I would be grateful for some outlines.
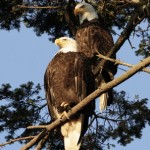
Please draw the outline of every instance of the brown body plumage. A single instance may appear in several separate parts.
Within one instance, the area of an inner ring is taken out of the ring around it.
[[[106,27],[100,23],[98,19],[94,19],[90,21],[86,21],[81,24],[78,29],[76,35],[76,40],[78,44],[78,51],[79,51],[83,52],[86,56],[92,58],[94,57],[96,59],[92,62],[95,63],[100,61],[96,55],[98,55],[98,51],[101,54],[106,56],[110,50],[113,46],[114,44],[112,36]],[[108,69],[113,73],[111,74],[116,74],[117,70],[116,66],[114,66],[114,63],[110,62],[109,63],[107,66],[107,68],[103,68],[104,70]],[[113,57],[116,58],[116,56]]]
[[[48,66],[45,75],[45,88],[47,93],[46,96],[48,99],[48,103],[50,103],[50,106],[53,106],[59,111],[57,112],[61,114],[64,110],[63,111],[64,108],[60,105],[64,102],[69,104],[70,108],[74,106],[92,92],[94,91],[94,86],[93,79],[94,77],[89,67],[88,62],[86,58],[82,53],[69,52],[67,53],[58,53],[52,60]],[[59,117],[56,117],[58,116],[52,115],[52,117],[55,116],[55,119]]]
[[[78,46],[78,50],[85,54],[87,57],[91,58],[92,65],[93,69],[94,70],[96,66],[97,66],[101,59],[96,56],[99,53],[105,56],[106,56],[113,46],[114,44],[112,36],[104,24],[99,20],[97,15],[94,9],[90,4],[84,3],[80,3],[75,7],[75,11],[74,11],[76,15],[79,15],[80,21],[80,25],[77,30],[77,32],[75,38],[77,42]],[[97,87],[101,86],[106,83],[112,80],[117,71],[117,66],[113,63],[108,61],[105,66],[105,67],[100,70],[100,73],[95,79]],[[113,100],[112,91],[112,89],[111,89],[106,93],[105,97],[103,94],[103,99],[106,99],[107,103],[106,106],[111,104]],[[116,55],[114,55],[113,58],[116,58]]]

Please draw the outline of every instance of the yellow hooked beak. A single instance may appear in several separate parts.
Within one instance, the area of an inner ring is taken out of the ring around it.
[[[61,38],[59,38],[55,40],[55,44],[61,48],[64,47],[65,43],[64,42]]]
[[[86,11],[82,8],[77,8],[79,9],[75,9],[74,12],[75,16],[79,15],[77,14],[81,14]]]
[[[62,46],[61,47],[62,43],[60,39],[56,39],[55,42],[55,44],[61,48]]]
[[[56,38],[55,43],[57,46],[60,42],[60,40],[58,39],[57,40]]]

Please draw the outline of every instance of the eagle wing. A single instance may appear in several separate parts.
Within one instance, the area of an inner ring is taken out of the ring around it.
[[[84,56],[82,56],[83,54],[79,57],[81,58],[76,57],[75,60],[74,66],[75,78],[75,86],[76,92],[78,96],[80,101],[81,101],[87,96],[92,93],[95,89],[95,84],[94,86],[95,81],[94,80],[94,76],[91,69],[89,62],[88,64],[88,59]],[[89,118],[93,113],[95,108],[95,101],[92,101],[91,103],[82,110],[81,110],[80,114],[81,122],[81,132],[80,137],[78,142],[82,141],[81,140],[81,139],[87,130],[88,126],[88,122]]]
[[[92,58],[92,70],[94,70],[97,66],[101,60],[101,59],[96,56],[99,53],[105,56],[107,56],[107,55],[113,46],[114,44],[112,36],[108,30],[96,19],[95,19],[91,21],[88,21],[80,25],[77,31],[76,36],[76,40],[78,44],[78,47],[79,51],[83,52],[86,56]],[[117,65],[113,65],[115,64],[107,60],[105,67],[102,66],[102,68],[101,73],[96,76],[98,77],[95,77],[95,83],[96,87],[103,86],[101,85],[105,84],[113,79],[115,74],[117,73]],[[106,108],[106,106],[111,104],[113,100],[112,89],[111,89],[106,93],[102,94],[100,104],[100,108],[101,110]],[[116,55],[114,55],[113,58],[116,58]]]
[[[51,87],[51,81],[50,83],[51,78],[50,69],[50,64],[49,64],[46,70],[44,77],[44,84],[45,94],[47,101],[48,108],[49,112],[50,115],[52,120],[55,120],[57,118],[57,114],[55,110],[56,110],[54,107],[55,98],[53,90]]]
[[[77,31],[76,36],[76,40],[78,44],[78,50],[82,52],[88,57],[94,58],[93,57],[98,61],[94,61],[97,63],[101,60],[96,57],[95,57],[98,53],[96,52],[98,52],[105,56],[108,54],[112,47],[113,47],[114,43],[112,36],[106,27],[102,26],[97,19],[95,19],[89,22],[86,22],[82,25],[80,25]],[[111,62],[107,62],[109,63],[105,69],[110,72],[113,74],[111,75],[115,75],[117,71],[117,65],[113,65],[115,64]],[[116,55],[114,54],[113,58],[116,58]]]
[[[105,56],[107,56],[111,49],[114,45],[113,39],[111,34],[110,34],[108,30],[99,26],[91,26],[90,28],[89,26],[89,31],[88,31],[90,36],[89,38],[93,40],[90,40],[91,44],[91,49],[93,49],[95,53],[96,56],[97,52]],[[97,87],[101,86],[111,81],[114,77],[114,76],[117,72],[117,64],[116,66],[113,62],[107,61],[104,67],[102,66],[101,74],[98,74],[96,78],[95,79]],[[101,101],[100,102],[100,110],[104,110],[108,104],[108,106],[112,103],[113,99],[113,94],[112,89],[110,89],[105,93],[103,93],[100,97]],[[101,59],[98,58],[98,59],[94,65],[93,64],[93,69],[95,69],[101,60]],[[114,54],[113,58],[116,59],[116,54]]]

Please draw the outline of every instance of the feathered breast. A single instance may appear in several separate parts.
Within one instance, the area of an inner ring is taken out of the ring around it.
[[[59,53],[56,55],[48,66],[45,75],[45,87],[46,95],[48,102],[48,106],[51,114],[56,113],[52,110],[54,106],[58,111],[61,114],[64,110],[61,109],[61,105],[63,102],[68,103],[70,107],[72,107],[78,103],[84,98],[92,92],[93,92],[95,88],[94,85],[94,77],[92,73],[91,69],[85,56],[81,53],[76,53],[71,52],[67,53]]]
[[[104,55],[106,55],[113,46],[114,44],[113,39],[111,35],[108,30],[100,25],[98,20],[96,19],[93,20],[88,22],[86,22],[79,26],[79,27],[76,34],[76,40],[78,44],[78,50],[85,53],[85,55],[89,57],[93,57],[93,56],[96,52],[97,51]]]

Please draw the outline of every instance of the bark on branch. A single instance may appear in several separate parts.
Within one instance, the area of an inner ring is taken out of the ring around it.
[[[88,96],[78,104],[74,107],[68,112],[68,117],[71,118],[79,111],[84,108],[87,104],[96,98],[100,95],[105,92],[111,88],[112,88],[120,84],[132,76],[143,68],[149,65],[150,63],[150,57],[147,58],[143,60],[119,77],[115,79],[110,82],[109,82],[101,87],[100,87],[91,94]],[[65,123],[68,119],[64,116],[61,120],[61,122],[59,119],[53,122],[49,125],[45,126],[45,129],[40,133],[33,139],[31,141],[21,148],[21,150],[27,150],[37,143],[38,142],[49,132],[55,128]]]
[[[120,60],[113,59],[105,56],[99,53],[97,56],[100,58],[102,58],[115,63],[116,64],[118,64],[129,67],[134,67],[134,65],[124,62]],[[150,73],[150,69],[146,68],[143,68],[142,71],[145,72]]]
[[[47,134],[46,134],[44,138],[42,138],[40,142],[38,144],[35,150],[42,150],[42,148],[45,143],[48,139],[50,135],[50,133],[49,133]]]
[[[7,142],[0,144],[0,147],[2,147],[6,145],[11,144],[17,141],[28,140],[26,139],[30,140],[28,139],[32,139],[36,136],[27,136],[29,137],[25,137],[13,139]]]
[[[31,6],[21,5],[17,5],[17,7],[27,9],[56,9],[63,8],[64,10],[64,7],[60,6]]]

